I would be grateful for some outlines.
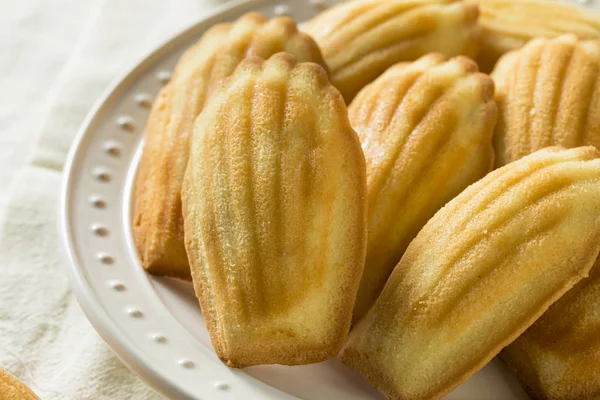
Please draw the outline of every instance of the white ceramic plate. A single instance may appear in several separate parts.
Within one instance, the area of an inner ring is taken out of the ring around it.
[[[138,261],[133,244],[130,226],[130,192],[140,153],[143,130],[152,99],[169,77],[170,73],[182,51],[198,39],[205,30],[214,24],[235,19],[252,9],[271,17],[280,14],[290,14],[299,22],[304,21],[337,0],[291,0],[274,2],[270,0],[255,0],[229,4],[160,47],[113,87],[90,114],[84,125],[67,161],[61,206],[61,232],[68,261],[67,270],[74,291],[86,315],[100,334],[126,364],[151,386],[172,399],[327,399],[382,399],[379,395],[356,374],[335,360],[313,365],[293,367],[275,366],[259,366],[239,370],[231,369],[222,364],[214,354],[199,306],[190,283],[153,277],[144,272]],[[446,399],[491,399],[506,400],[527,398],[514,377],[500,361],[495,360],[466,383],[448,395]]]

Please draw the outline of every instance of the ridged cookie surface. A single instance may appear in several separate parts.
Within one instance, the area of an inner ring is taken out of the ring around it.
[[[181,204],[181,187],[189,152],[189,139],[195,119],[202,109],[209,92],[219,87],[223,79],[231,74],[240,61],[250,55],[266,58],[280,51],[287,51],[302,61],[312,61],[324,65],[320,51],[312,39],[305,34],[298,32],[295,23],[289,17],[280,17],[269,20],[259,14],[250,13],[243,16],[234,23],[217,25],[205,33],[198,43],[186,51],[178,62],[172,80],[160,93],[155,101],[147,124],[144,148],[136,181],[133,228],[136,245],[144,268],[154,274],[190,279],[190,272],[184,246]]]
[[[475,0],[479,6],[480,10],[479,22],[482,28],[482,44],[477,60],[482,71],[488,72],[492,70],[498,59],[505,53],[520,48],[530,40],[537,37],[554,37],[568,33],[576,34],[578,37],[590,39],[600,39],[600,14],[589,9],[567,4],[561,1],[545,0]]]
[[[493,163],[492,136],[497,114],[493,84],[489,77],[478,72],[477,64],[463,56],[448,60],[440,54],[430,54],[412,63],[402,63],[392,67],[360,92],[349,107],[350,122],[358,134],[364,151],[367,167],[368,199],[368,247],[365,268],[355,308],[354,321],[365,314],[382,290],[387,279],[411,241],[431,216],[448,201],[491,170]]]
[[[364,262],[366,246],[366,182],[364,158],[358,138],[349,123],[343,98],[329,82],[325,70],[314,63],[297,63],[290,54],[280,53],[265,62],[255,58],[243,62],[221,90],[212,96],[196,124],[183,191],[186,246],[190,259],[193,279],[216,354],[229,365],[237,367],[272,363],[292,365],[318,362],[334,356],[345,341]]]
[[[0,400],[39,400],[39,397],[24,384],[11,374],[0,368]]]
[[[350,0],[339,4],[320,14],[310,21],[304,30],[315,38],[322,50],[326,61],[331,70],[332,81],[349,103],[360,89],[375,79],[389,67],[398,62],[405,61],[413,61],[430,52],[439,52],[449,56],[463,54],[473,57],[477,51],[480,31],[477,25],[478,10],[476,5],[456,0]]]
[[[502,358],[515,372],[533,399],[564,400],[595,399],[600,397],[600,262],[597,261],[590,273],[589,277],[584,279],[549,308],[539,320],[501,353]]]
[[[593,145],[600,148],[600,48],[600,41],[581,41],[571,34],[552,39],[539,38],[532,41],[521,49],[505,55],[499,62],[492,75],[496,86],[496,98],[499,108],[499,119],[494,139],[494,146],[496,150],[496,165],[501,166],[547,146],[558,145],[569,148],[585,145]]]
[[[376,304],[352,331],[341,353],[342,361],[357,371],[390,399],[438,399],[467,379],[535,322],[550,305],[588,274],[600,250],[600,152],[589,146],[568,150],[550,148],[539,151],[492,172],[466,189],[432,217],[410,245],[393,272]]]

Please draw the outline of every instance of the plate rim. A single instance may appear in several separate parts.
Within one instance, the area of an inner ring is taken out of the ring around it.
[[[81,153],[80,149],[84,144],[103,109],[113,96],[118,96],[120,89],[160,58],[172,48],[182,44],[187,36],[200,29],[202,25],[211,26],[219,22],[213,21],[232,13],[250,11],[256,7],[276,2],[273,0],[234,0],[213,7],[194,22],[183,27],[130,64],[123,68],[103,91],[85,116],[68,151],[63,165],[58,206],[58,217],[57,226],[64,268],[70,286],[84,314],[95,330],[111,350],[129,370],[139,377],[145,384],[167,398],[174,397],[193,400],[197,398],[176,387],[154,367],[140,359],[127,337],[123,334],[104,308],[99,303],[93,289],[83,276],[77,264],[82,264],[76,254],[69,216],[71,204],[69,197],[74,180],[73,167]]]

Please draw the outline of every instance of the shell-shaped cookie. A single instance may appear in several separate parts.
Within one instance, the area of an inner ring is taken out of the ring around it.
[[[541,150],[490,173],[461,193],[435,214],[415,238],[394,270],[375,305],[353,330],[341,354],[342,361],[355,369],[389,398],[410,399],[439,398],[467,379],[534,323],[550,305],[588,274],[600,251],[600,152],[591,146],[567,150],[556,147]]]
[[[422,57],[417,62],[397,64],[360,92],[349,107],[349,116],[351,124],[358,134],[365,154],[368,186],[368,247],[365,268],[355,307],[354,321],[363,316],[382,290],[387,279],[411,241],[435,212],[469,185],[482,177],[491,170],[493,163],[492,139],[497,111],[492,80],[486,75],[478,72],[476,63],[462,56],[448,60],[440,54],[433,54]]]
[[[492,75],[496,88],[496,98],[499,109],[499,119],[494,139],[494,146],[496,150],[496,165],[500,166],[547,146],[558,145],[569,148],[585,145],[593,145],[600,148],[600,47],[600,41],[582,41],[571,35],[564,35],[557,38],[550,39],[540,38],[532,41],[521,49],[505,55],[499,62]]]
[[[556,37],[564,34],[571,33],[585,39],[600,39],[600,14],[589,9],[567,4],[561,1],[537,0],[475,0],[479,6],[480,12],[479,24],[482,28],[482,34],[481,47],[477,59],[482,71],[488,72],[492,70],[498,59],[505,53],[520,48],[530,40],[539,37]]]
[[[448,56],[463,55],[474,56],[478,47],[480,30],[477,24],[478,10],[476,5],[455,0],[350,0],[333,7],[309,21],[305,31],[315,38],[321,49],[331,72],[332,83],[340,90],[347,102],[351,101],[358,91],[376,78],[392,65],[402,61],[413,61],[430,52],[439,52]]]
[[[358,138],[349,123],[343,98],[329,82],[325,70],[313,63],[297,63],[290,54],[280,53],[265,61],[253,58],[242,63],[225,85],[209,101],[196,123],[183,190],[186,248],[188,252],[194,284],[216,353],[231,367],[273,363],[292,365],[319,362],[335,355],[345,340],[363,267],[366,247],[366,177],[364,159]]]
[[[515,372],[533,399],[564,400],[593,399],[600,397],[600,261],[597,261],[589,275],[549,308],[539,320],[501,353],[502,358]]]
[[[39,400],[39,397],[28,388],[25,384],[21,382],[15,377],[11,374],[0,368],[0,399],[11,400]]]
[[[249,55],[267,58],[280,51],[287,51],[302,61],[311,61],[324,65],[320,51],[314,41],[307,35],[298,31],[294,22],[289,17],[280,17],[269,20],[259,14],[250,13],[243,16],[234,23],[217,25],[206,32],[199,42],[184,53],[177,65],[170,83],[162,90],[156,99],[147,124],[144,148],[136,180],[133,229],[137,249],[143,266],[153,274],[190,279],[189,266],[184,246],[181,204],[181,187],[189,151],[189,139],[194,121],[202,109],[209,92],[220,86],[223,79],[231,74],[240,61]]]

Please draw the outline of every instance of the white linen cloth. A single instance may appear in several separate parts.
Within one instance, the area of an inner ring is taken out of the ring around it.
[[[71,291],[65,275],[57,229],[58,191],[63,163],[69,147],[86,114],[108,85],[124,73],[153,48],[209,11],[220,0],[87,0],[3,0],[0,16],[0,177],[0,366],[14,374],[34,390],[42,400],[163,399],[122,364],[102,340],[85,317]]]

